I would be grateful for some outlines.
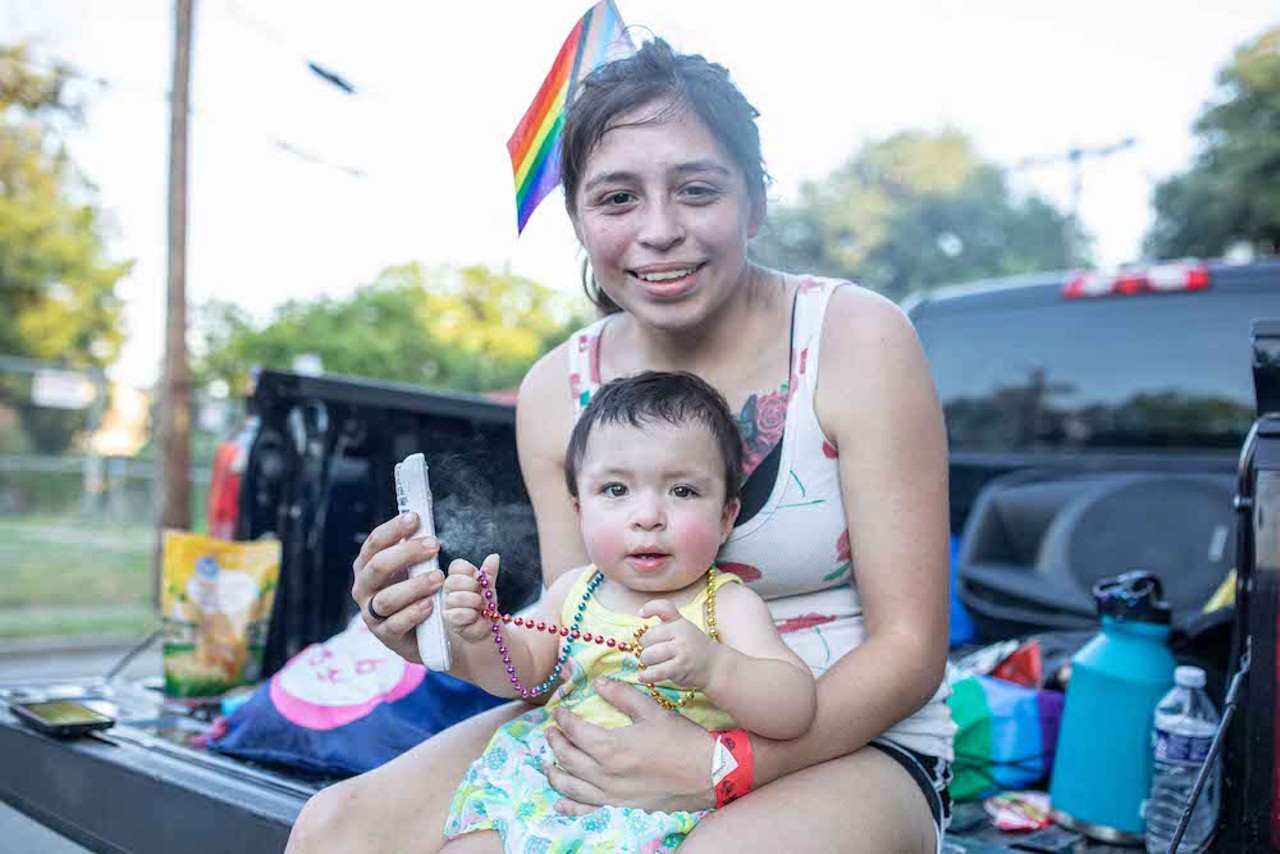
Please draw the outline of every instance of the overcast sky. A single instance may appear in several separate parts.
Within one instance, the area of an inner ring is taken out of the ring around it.
[[[539,86],[561,42],[591,0],[508,0],[436,2],[429,0],[196,0],[188,284],[191,305],[214,297],[239,303],[261,318],[285,299],[344,294],[394,263],[503,265],[551,286],[577,288],[577,250],[558,193],[544,202],[518,240],[506,140]],[[774,200],[789,200],[802,180],[822,177],[864,142],[907,128],[957,127],[972,136],[983,156],[1006,165],[1062,153],[1072,145],[1104,146],[1133,135],[1137,145],[1084,166],[1081,214],[1103,264],[1132,259],[1150,219],[1149,196],[1155,182],[1184,168],[1194,151],[1189,125],[1215,90],[1215,75],[1239,44],[1280,21],[1275,0],[1082,0],[1054,4],[1024,0],[744,3],[739,0],[615,0],[625,20],[726,65],[758,110]],[[159,371],[166,263],[167,89],[172,59],[172,4],[163,0],[0,0],[0,43],[34,38],[44,59],[64,61],[110,85],[93,87],[87,126],[70,140],[73,157],[99,190],[99,202],[110,218],[112,256],[137,260],[122,286],[131,341],[114,375],[127,383],[150,383]],[[1060,162],[1019,170],[1015,186],[1068,205],[1070,172]],[[307,58],[337,70],[360,90],[353,98],[307,72]]]

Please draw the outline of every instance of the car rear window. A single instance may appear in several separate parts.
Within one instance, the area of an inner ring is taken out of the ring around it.
[[[1250,320],[1265,315],[1263,293],[1236,290],[1068,300],[988,299],[951,307],[939,302],[914,319],[933,370],[946,413],[952,450],[1013,451],[1044,449],[1238,448],[1253,418],[1254,404],[1250,363]]]

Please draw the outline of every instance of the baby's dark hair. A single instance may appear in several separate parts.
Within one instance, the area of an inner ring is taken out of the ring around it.
[[[561,172],[566,205],[571,216],[576,215],[576,196],[589,155],[606,132],[618,126],[618,117],[647,104],[669,100],[670,107],[646,121],[659,122],[668,119],[675,110],[691,109],[743,172],[751,200],[763,203],[768,179],[756,119],[760,115],[731,80],[727,69],[696,54],[678,54],[661,38],[645,43],[635,54],[606,63],[593,71],[577,86],[565,116],[561,154]],[[592,302],[605,311],[619,310],[584,272],[584,288]]]
[[[743,454],[742,440],[726,400],[715,388],[691,373],[649,371],[608,382],[595,393],[575,425],[566,451],[565,474],[568,490],[575,499],[579,496],[577,478],[591,432],[597,426],[605,424],[624,424],[639,428],[656,424],[683,425],[700,422],[712,433],[722,458],[727,502],[740,498],[740,476]]]

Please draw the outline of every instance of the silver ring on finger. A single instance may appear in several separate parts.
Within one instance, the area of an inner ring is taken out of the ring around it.
[[[370,598],[366,606],[369,616],[379,622],[385,621],[389,615],[384,615],[376,611],[374,607],[374,601],[376,598],[376,592],[375,595]]]

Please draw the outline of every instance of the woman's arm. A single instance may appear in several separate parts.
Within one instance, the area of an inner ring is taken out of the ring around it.
[[[818,714],[807,735],[790,742],[755,740],[757,784],[854,751],[924,705],[936,691],[945,671],[948,636],[948,539],[949,523],[945,426],[929,367],[911,324],[893,303],[862,289],[842,288],[833,296],[825,322],[817,398],[818,419],[838,449],[842,496],[845,504],[856,581],[866,621],[866,640],[839,660],[818,682]]]
[[[517,403],[517,443],[522,476],[535,513],[544,586],[549,588],[562,573],[589,562],[580,532],[573,501],[564,481],[564,455],[574,420],[573,404],[568,379],[568,349],[571,339],[541,358],[530,370],[521,384]]]

